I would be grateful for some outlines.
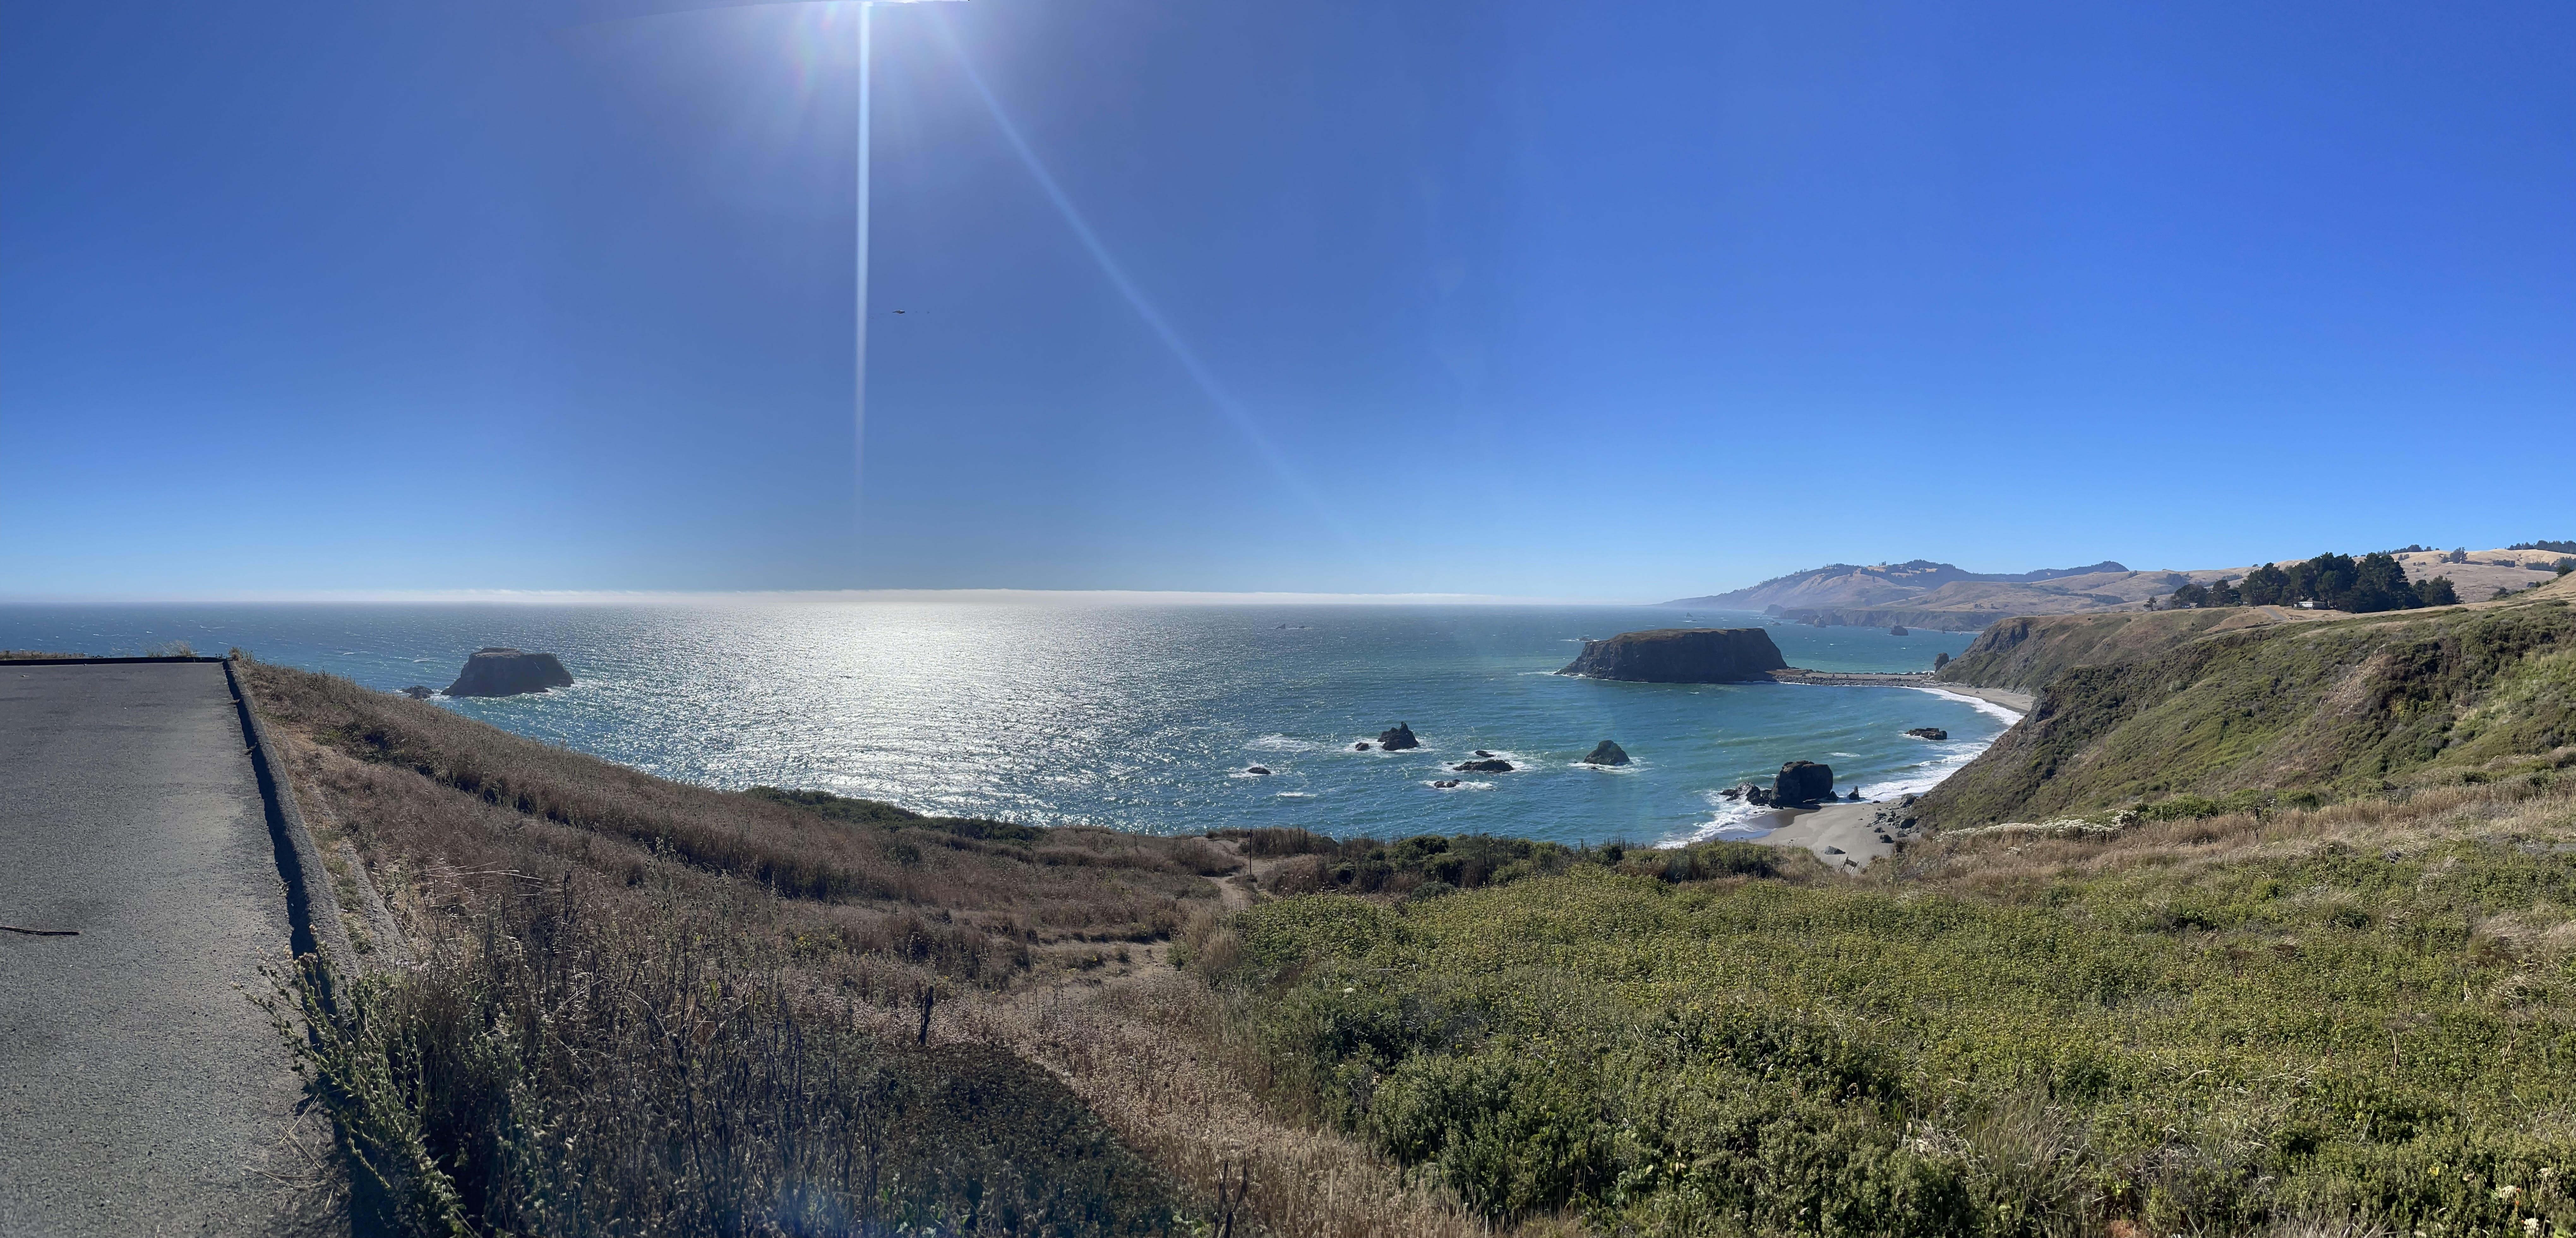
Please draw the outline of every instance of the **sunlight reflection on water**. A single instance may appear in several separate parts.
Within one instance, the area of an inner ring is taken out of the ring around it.
[[[345,675],[373,687],[443,686],[472,648],[500,643],[558,653],[579,682],[545,696],[441,702],[461,713],[656,773],[722,787],[775,784],[880,798],[922,810],[1174,833],[1232,825],[1298,825],[1340,834],[1487,831],[1571,841],[1650,841],[1697,833],[1724,815],[1715,791],[1797,759],[1831,759],[1841,785],[1910,790],[1967,760],[2005,725],[1972,703],[1904,689],[1599,683],[1548,674],[1573,657],[1576,637],[1681,623],[1672,609],[1595,607],[1070,605],[1014,602],[773,602],[681,605],[376,605],[0,608],[0,645],[117,653],[176,638],[213,652],[238,644],[270,660]],[[1832,670],[1911,670],[1966,647],[1968,635],[1769,627],[1792,664]],[[1427,785],[1478,748],[1512,755],[1514,773],[1473,776],[1492,791],[1448,795]],[[1354,752],[1350,745],[1400,721],[1411,722],[1426,746],[1416,753]],[[1574,764],[1602,738],[1619,740],[1638,764],[1615,775]],[[1946,727],[1953,741],[1932,745],[1901,733],[1913,726]],[[1701,623],[1760,624],[1759,617],[1694,613]]]

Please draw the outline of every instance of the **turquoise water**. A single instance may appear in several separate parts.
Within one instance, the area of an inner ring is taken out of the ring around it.
[[[446,685],[475,647],[505,644],[557,653],[579,682],[541,696],[439,702],[461,714],[666,776],[730,789],[764,783],[884,799],[919,810],[1161,832],[1291,824],[1338,835],[1481,831],[1573,842],[1655,842],[1715,834],[1740,818],[1716,792],[1797,759],[1821,760],[1873,797],[1923,789],[1974,756],[2008,723],[1995,707],[1911,689],[1609,683],[1555,676],[1585,638],[1650,627],[1766,625],[1762,616],[1655,608],[1336,605],[1085,605],[1019,602],[726,602],[667,605],[398,604],[0,607],[0,647],[133,654],[176,639],[211,654],[239,645],[270,661],[343,675],[376,689]],[[1769,625],[1791,665],[1843,671],[1914,671],[1967,646],[1969,635]],[[1412,724],[1425,748],[1396,754],[1351,748],[1400,721]],[[1522,767],[1509,775],[1454,775],[1442,767],[1483,747]],[[1636,764],[1608,772],[1574,764],[1603,738],[1619,741]],[[1948,729],[1952,741],[1932,744],[1902,734],[1922,725]]]

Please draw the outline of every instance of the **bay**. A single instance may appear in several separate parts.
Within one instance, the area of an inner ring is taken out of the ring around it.
[[[1574,843],[1663,842],[1722,834],[1747,815],[1717,794],[1798,758],[1831,764],[1839,786],[1878,798],[1925,789],[1984,749],[2011,718],[1991,705],[1904,688],[1609,683],[1554,675],[1590,637],[1669,626],[1764,626],[1792,665],[1831,671],[1910,671],[1966,648],[1970,634],[1785,626],[1758,615],[1598,606],[1071,603],[1015,595],[1004,599],[867,601],[722,597],[682,602],[0,605],[0,647],[133,655],[178,640],[211,654],[237,646],[269,661],[345,676],[371,688],[444,687],[475,648],[501,644],[556,653],[578,680],[573,688],[509,699],[437,701],[442,708],[664,776],[725,788],[775,784],[886,800],[921,811],[1176,834],[1230,826],[1298,826],[1340,836],[1486,832]],[[1354,750],[1401,721],[1421,735],[1419,751]],[[1509,774],[1458,774],[1447,769],[1482,748],[1515,765]],[[1618,741],[1634,764],[1605,770],[1577,764],[1602,739]],[[1944,727],[1951,740],[1927,743],[1904,731]]]

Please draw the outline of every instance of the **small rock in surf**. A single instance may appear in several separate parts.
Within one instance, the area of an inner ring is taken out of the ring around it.
[[[1613,741],[1605,739],[1599,743],[1591,753],[1582,759],[1581,763],[1599,766],[1624,766],[1630,764],[1630,759],[1621,747]]]

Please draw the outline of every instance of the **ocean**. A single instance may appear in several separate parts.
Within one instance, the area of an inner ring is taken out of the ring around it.
[[[476,647],[506,645],[555,653],[577,678],[574,688],[500,700],[437,700],[441,708],[664,776],[728,789],[763,784],[882,799],[919,811],[1174,834],[1224,827],[1297,826],[1337,836],[1483,832],[1566,842],[1653,844],[1742,833],[1750,812],[1717,794],[1798,758],[1831,764],[1838,786],[1877,798],[1926,789],[1982,751],[2013,716],[1981,701],[1906,688],[1608,683],[1554,675],[1589,638],[1670,626],[1765,626],[1792,666],[1839,671],[1911,671],[1966,648],[1969,634],[1788,626],[1754,615],[1653,607],[1074,603],[1026,600],[853,601],[733,599],[659,603],[0,605],[0,647],[130,655],[180,640],[207,654],[238,646],[264,660],[345,676],[371,688],[445,687]],[[1403,721],[1424,746],[1401,754],[1352,748]],[[1484,748],[1515,765],[1513,773],[1458,775],[1444,768]],[[1634,764],[1599,770],[1576,763],[1602,739],[1618,741]],[[1924,742],[1905,730],[1944,727],[1948,742]]]

